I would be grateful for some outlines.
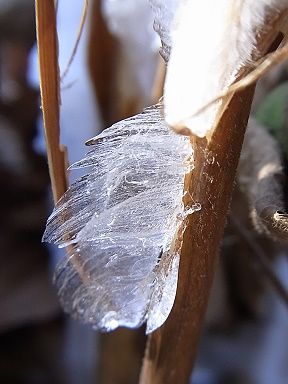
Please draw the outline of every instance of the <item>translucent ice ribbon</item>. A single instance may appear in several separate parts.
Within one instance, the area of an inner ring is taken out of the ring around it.
[[[94,328],[109,331],[120,326],[137,327],[147,320],[147,332],[153,331],[164,322],[171,310],[176,293],[181,235],[185,226],[185,216],[201,208],[198,203],[184,210],[182,201],[185,175],[193,165],[193,153],[189,138],[173,133],[163,121],[161,107],[157,105],[149,108],[140,114],[115,124],[88,142],[93,146],[84,159],[74,164],[71,168],[87,167],[87,175],[76,181],[59,201],[48,221],[44,239],[67,249],[66,255],[60,262],[56,271],[55,279],[61,301],[66,311],[85,323],[90,323]]]

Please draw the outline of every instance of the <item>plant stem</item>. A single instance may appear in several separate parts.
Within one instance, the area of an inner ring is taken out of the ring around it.
[[[195,168],[186,181],[188,187],[190,199],[201,204],[203,209],[190,215],[188,225],[184,235],[180,263],[179,278],[176,299],[171,313],[165,324],[150,336],[147,347],[140,380],[140,384],[180,384],[188,382],[196,355],[198,344],[218,256],[219,246],[222,238],[236,171],[248,118],[254,90],[254,85],[234,96],[230,102],[210,140],[196,138],[192,139],[195,156]]]
[[[47,150],[48,162],[54,200],[56,202],[63,194],[67,190],[66,171],[66,154],[64,150],[60,148],[59,141],[60,132],[59,121],[59,106],[60,102],[59,89],[58,47],[56,24],[56,17],[54,0],[35,0],[37,39],[39,63],[40,81],[41,100],[45,133]]]

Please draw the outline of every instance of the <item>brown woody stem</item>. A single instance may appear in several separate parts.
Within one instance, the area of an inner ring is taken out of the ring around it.
[[[164,325],[150,336],[147,347],[140,380],[140,384],[161,384],[188,383],[196,353],[211,286],[217,261],[219,248],[222,237],[234,182],[235,175],[251,105],[254,90],[253,86],[233,96],[209,142],[205,139],[193,138],[193,145],[195,153],[195,168],[191,174],[188,189],[191,200],[201,204],[202,209],[189,217],[187,229],[184,234],[179,273],[179,279],[176,298],[171,314]]]

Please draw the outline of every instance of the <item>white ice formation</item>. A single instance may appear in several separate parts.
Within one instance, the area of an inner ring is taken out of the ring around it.
[[[158,105],[147,109],[142,113],[113,125],[88,142],[93,146],[84,159],[74,164],[72,168],[87,167],[87,175],[76,181],[59,201],[48,221],[44,236],[44,240],[67,248],[66,257],[60,261],[56,271],[55,279],[61,301],[66,311],[85,323],[89,323],[97,329],[109,331],[121,326],[135,328],[147,320],[147,332],[153,331],[164,322],[171,310],[174,300],[177,286],[179,255],[174,240],[184,228],[186,215],[200,209],[199,203],[185,210],[182,201],[185,174],[193,167],[193,151],[188,137],[178,135],[171,131],[162,118],[162,107]]]

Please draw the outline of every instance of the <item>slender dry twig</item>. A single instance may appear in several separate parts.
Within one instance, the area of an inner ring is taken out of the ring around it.
[[[47,1],[35,0],[38,55],[39,59],[40,81],[41,100],[47,149],[48,162],[53,194],[56,203],[67,189],[66,172],[66,159],[65,150],[60,148],[59,139],[60,135],[59,118],[59,106],[60,102],[59,87],[58,49],[56,25],[55,4],[53,0],[45,0]]]
[[[61,77],[61,81],[63,81],[65,77],[66,77],[68,73],[75,56],[78,48],[79,43],[81,39],[87,16],[89,1],[90,0],[84,0],[83,8],[80,22],[79,27],[77,34],[76,41],[75,41],[73,49],[67,64],[66,65],[65,69],[62,74]]]
[[[42,1],[36,0],[36,9],[37,37],[40,73],[40,84],[43,116],[47,150],[49,170],[52,186],[54,201],[57,202],[67,189],[66,168],[67,170],[66,151],[61,148],[59,142],[60,133],[59,118],[59,83],[58,52],[55,5],[53,0]],[[84,269],[80,260],[75,246],[66,247],[71,261],[84,283],[89,280],[89,276]]]

